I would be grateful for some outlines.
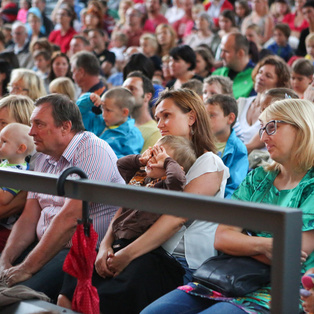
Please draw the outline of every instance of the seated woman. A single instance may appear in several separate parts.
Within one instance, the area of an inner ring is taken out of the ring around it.
[[[95,282],[100,298],[100,310],[109,313],[137,313],[154,300],[169,291],[169,286],[183,284],[182,266],[186,270],[187,282],[191,280],[191,272],[209,257],[215,255],[213,244],[217,224],[203,221],[193,221],[182,218],[166,215],[161,215],[150,228],[119,251],[116,255],[117,263],[115,269],[118,275],[112,278],[103,274],[99,269],[107,267],[107,259],[108,243],[112,244],[113,239],[110,227],[101,245],[98,255],[96,269],[99,274],[95,272],[94,276],[99,279]],[[223,198],[226,181],[229,175],[228,170],[223,164],[221,160],[215,153],[214,139],[210,130],[209,119],[206,113],[205,108],[199,96],[194,92],[182,89],[163,92],[156,104],[156,111],[155,115],[162,135],[170,135],[181,136],[191,141],[197,159],[186,175],[186,185],[183,192],[201,194]],[[62,289],[58,304],[67,307],[71,306],[69,299],[74,290],[68,289]],[[153,251],[163,244],[164,249],[175,256],[181,264],[176,265],[176,260],[169,254],[165,256],[160,256],[160,262],[156,263]],[[146,262],[143,268],[143,258]],[[164,287],[166,282],[168,290]]]
[[[312,219],[314,211],[313,207],[314,197],[313,191],[314,182],[314,122],[312,118],[314,114],[314,104],[306,100],[285,99],[272,104],[260,115],[259,120],[261,125],[260,132],[260,137],[265,144],[274,162],[265,168],[260,167],[250,172],[232,197],[233,199],[245,201],[272,204],[287,207],[299,208],[303,212],[302,243],[302,273],[314,266],[314,237]],[[239,314],[250,313],[259,313],[263,314],[270,313],[270,287],[266,286],[243,297],[237,298],[228,297],[222,302],[216,302],[217,295],[211,290],[199,284],[191,283],[164,296],[146,308],[142,313],[207,313]],[[242,228],[223,225],[219,225],[216,232],[215,241],[215,248],[227,254],[238,256],[250,256],[266,264],[271,264],[273,242],[271,233],[265,232],[256,232],[256,236],[250,236],[242,233]]]

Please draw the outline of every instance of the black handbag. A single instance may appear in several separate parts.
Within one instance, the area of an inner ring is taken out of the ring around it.
[[[219,292],[228,297],[240,297],[257,290],[270,282],[270,266],[256,260],[250,257],[245,257],[233,256],[225,254],[223,254],[207,259],[193,274],[193,280],[215,291]]]

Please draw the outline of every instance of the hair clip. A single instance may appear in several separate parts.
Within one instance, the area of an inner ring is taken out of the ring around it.
[[[292,99],[291,96],[286,93],[285,94],[285,99]]]

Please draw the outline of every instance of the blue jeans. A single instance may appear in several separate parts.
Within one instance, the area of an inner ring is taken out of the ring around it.
[[[206,314],[244,314],[245,312],[236,306],[230,303],[226,302],[219,302],[212,300],[191,295],[183,291],[179,290],[174,290],[169,293],[163,296],[155,301],[144,309],[140,314],[169,314],[167,313],[176,314],[193,314],[197,313]]]

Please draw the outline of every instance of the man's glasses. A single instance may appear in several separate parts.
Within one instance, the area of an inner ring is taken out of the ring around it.
[[[281,120],[270,120],[265,126],[260,128],[259,133],[261,139],[264,132],[265,131],[268,135],[272,135],[276,133],[277,129],[277,123],[289,123]]]

